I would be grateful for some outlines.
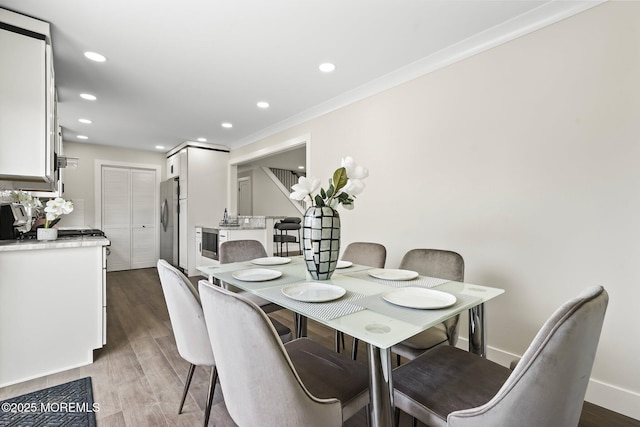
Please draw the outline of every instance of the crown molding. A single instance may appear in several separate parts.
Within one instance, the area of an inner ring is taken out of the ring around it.
[[[604,3],[609,0],[552,0],[525,13],[486,30],[446,48],[342,94],[241,139],[229,145],[238,148],[258,141],[361,100],[420,77],[467,58],[485,51],[570,17]]]

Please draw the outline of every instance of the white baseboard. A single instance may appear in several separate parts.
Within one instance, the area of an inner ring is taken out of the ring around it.
[[[605,383],[591,377],[586,393],[585,400],[594,404],[637,420],[640,420],[640,394],[633,391],[624,389],[614,385]],[[521,357],[521,356],[489,346],[487,349],[487,358],[503,366],[508,367],[512,361]],[[456,346],[464,350],[468,350],[468,339],[460,337]]]

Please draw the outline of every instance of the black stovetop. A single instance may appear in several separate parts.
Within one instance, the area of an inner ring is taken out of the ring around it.
[[[94,237],[98,236],[105,236],[104,232],[98,229],[58,229],[58,238],[68,238],[88,236]],[[36,239],[37,237],[37,233],[35,229],[25,233],[22,233],[19,239],[27,240]]]

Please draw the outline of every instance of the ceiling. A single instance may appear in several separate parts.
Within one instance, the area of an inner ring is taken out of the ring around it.
[[[41,19],[51,23],[60,123],[64,140],[165,152],[184,141],[205,137],[207,142],[236,148],[295,124],[390,87],[600,3],[596,1],[374,0],[123,0],[96,1],[76,0],[0,0],[0,7]],[[108,61],[98,64],[83,57],[85,50],[101,53]],[[317,67],[324,62],[335,63],[336,70],[322,74]],[[97,101],[85,101],[78,96],[84,92],[97,96]],[[267,101],[271,107],[262,110],[255,105],[259,101]],[[79,118],[91,119],[92,124],[80,124]],[[223,121],[233,124],[233,128],[222,128]],[[77,135],[89,137],[82,142]]]

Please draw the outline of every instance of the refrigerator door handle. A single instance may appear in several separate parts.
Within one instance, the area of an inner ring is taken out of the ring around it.
[[[166,199],[165,199],[162,205],[161,214],[161,222],[163,227],[163,231],[167,232],[168,220],[168,203]]]

